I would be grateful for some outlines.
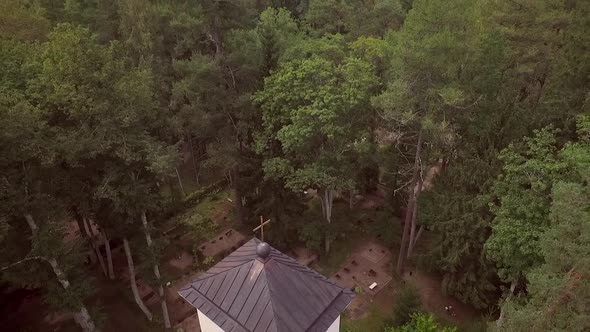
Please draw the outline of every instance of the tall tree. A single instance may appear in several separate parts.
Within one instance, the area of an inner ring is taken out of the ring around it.
[[[266,176],[284,179],[287,187],[295,191],[313,188],[318,190],[325,222],[331,224],[334,195],[339,191],[352,188],[354,184],[351,175],[355,159],[359,148],[367,138],[367,134],[363,129],[363,107],[367,102],[369,97],[368,93],[374,80],[373,69],[370,65],[358,59],[348,58],[342,63],[337,63],[314,56],[310,59],[288,62],[265,81],[264,89],[255,95],[255,101],[261,105],[263,116],[263,129],[258,138],[258,151],[266,156],[264,167]],[[325,251],[329,252],[332,233],[325,232]]]
[[[441,2],[417,1],[407,17],[402,28],[388,37],[389,41],[394,44],[391,68],[391,79],[386,90],[372,101],[381,112],[389,124],[387,130],[399,137],[398,142],[410,138],[414,141],[413,156],[409,173],[408,202],[397,268],[398,273],[402,273],[409,244],[414,243],[410,238],[411,225],[415,223],[414,212],[420,191],[416,187],[422,174],[421,166],[428,163],[422,148],[423,143],[436,144],[432,152],[438,152],[437,157],[445,157],[445,152],[451,149],[454,139],[452,120],[454,115],[467,107],[473,98],[461,85],[469,77],[463,69],[469,65],[479,37],[477,21],[479,16],[479,5],[470,1]]]
[[[578,127],[579,141],[567,144],[559,153],[559,159],[563,163],[562,172],[557,176],[551,176],[552,187],[550,196],[537,192],[537,196],[550,198],[550,210],[545,227],[538,235],[534,242],[538,250],[534,256],[541,256],[542,261],[526,273],[527,284],[527,294],[520,294],[517,298],[509,299],[502,306],[504,316],[499,325],[501,331],[549,330],[556,331],[583,331],[589,328],[588,313],[590,306],[590,283],[587,279],[590,267],[587,257],[590,252],[589,242],[590,226],[588,181],[590,177],[590,139],[588,132],[590,122],[587,116],[580,118]]]
[[[486,251],[499,265],[499,273],[505,280],[515,283],[533,268],[537,267],[543,262],[538,239],[548,226],[548,219],[550,208],[550,194],[553,181],[558,177],[562,170],[562,165],[557,162],[557,149],[554,134],[547,130],[537,131],[534,138],[525,140],[524,145],[512,145],[499,155],[504,164],[503,173],[494,186],[493,192],[497,202],[492,210],[495,215],[492,225],[492,233],[486,244]]]
[[[63,221],[69,217],[67,213],[71,204],[62,193],[67,189],[68,174],[61,165],[71,160],[63,152],[73,142],[68,142],[69,134],[67,129],[54,122],[55,110],[45,104],[46,93],[31,94],[29,87],[39,84],[45,69],[38,64],[40,59],[47,60],[53,46],[68,34],[65,30],[53,32],[48,42],[42,45],[19,44],[2,40],[2,58],[7,60],[2,80],[2,101],[0,107],[0,121],[4,129],[0,137],[0,146],[3,156],[1,166],[3,177],[0,196],[3,219],[17,222],[12,226],[18,228],[18,224],[27,225],[31,233],[21,230],[15,242],[9,244],[14,247],[6,251],[22,255],[19,261],[6,265],[1,272],[10,273],[13,267],[29,266],[32,262],[32,270],[17,276],[12,274],[11,281],[34,286],[45,285],[49,293],[49,302],[59,309],[73,311],[75,320],[85,332],[98,330],[84,302],[87,293],[79,282],[82,278],[77,278],[74,284],[71,278],[81,272],[72,268],[76,264],[71,255],[77,251],[74,243],[64,242]],[[49,266],[53,279],[46,273]],[[14,256],[7,255],[4,259],[14,259]]]

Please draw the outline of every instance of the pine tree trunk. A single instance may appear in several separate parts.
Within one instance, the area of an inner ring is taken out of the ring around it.
[[[107,257],[107,262],[109,279],[114,280],[115,278],[112,259],[112,253],[110,245],[110,241],[105,231],[103,230],[102,232],[105,249]]]
[[[139,307],[146,316],[149,321],[153,320],[152,319],[152,314],[149,310],[145,305],[140,295],[138,290],[136,281],[135,274],[134,264],[130,248],[127,238],[124,238],[123,241],[125,254],[126,254],[128,264],[129,274],[131,286],[135,301]]]
[[[408,251],[408,257],[410,257],[415,247],[416,243],[420,237],[424,229],[424,225],[421,225],[412,243],[411,241],[410,244]]]
[[[412,216],[410,233],[408,249],[407,257],[409,258],[411,256],[415,242],[416,232],[416,224],[418,208],[418,199],[422,191],[423,183],[422,179],[419,175],[418,181],[418,185],[415,190],[414,197],[415,195],[414,201],[414,205],[412,211]]]
[[[411,195],[410,199],[409,199],[404,220],[404,226],[403,230],[401,243],[400,247],[400,251],[398,257],[397,265],[396,270],[400,277],[403,273],[406,255],[408,241],[410,230],[411,218],[414,206],[414,202],[413,195]]]
[[[74,313],[74,318],[75,320],[85,332],[98,332],[99,330],[94,323],[92,318],[89,313],[86,307],[82,304],[78,312]],[[60,267],[56,259],[54,258],[44,258],[50,265],[59,282],[66,291],[70,287],[70,283],[62,269]],[[25,214],[24,216],[33,234],[33,239],[38,232],[38,228],[31,214]]]
[[[166,299],[162,283],[158,265],[154,264],[153,268],[159,287],[159,292],[161,304],[165,326],[167,329],[171,328],[171,324],[169,319],[169,315],[167,307]],[[151,250],[153,244],[150,233],[149,234],[147,219],[145,211],[141,215],[142,224],[143,226],[147,244],[149,249]]]
[[[175,167],[175,170],[177,177],[178,182],[182,193],[185,198],[186,196],[186,192],[185,192],[181,177],[180,176],[179,172],[177,167]]]
[[[90,244],[99,262],[104,275],[107,276],[107,271],[105,263],[102,254],[101,254],[99,246],[97,246],[94,240],[94,235],[95,235],[90,224],[90,223],[87,218],[84,218],[85,225],[86,225],[90,232],[90,236],[89,238]]]
[[[235,169],[231,174],[232,188],[232,196],[233,202],[235,206],[235,211],[236,221],[239,225],[244,223],[244,208],[242,204],[242,195],[241,191],[239,187],[239,177],[238,173]]]
[[[412,217],[414,206],[417,202],[416,201],[416,197],[415,188],[418,181],[419,176],[420,160],[422,145],[422,130],[420,129],[416,146],[415,158],[413,175],[411,185],[411,190],[410,197],[406,211],[404,227],[402,237],[396,270],[400,277],[403,273],[405,260],[407,254],[408,242]]]

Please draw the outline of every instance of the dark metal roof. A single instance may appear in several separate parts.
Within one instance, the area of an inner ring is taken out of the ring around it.
[[[271,247],[270,255],[264,260],[256,255],[256,245],[261,242],[257,239],[252,239],[217,264],[195,281],[179,290],[179,294],[188,302],[212,320],[226,332],[325,332],[352,300],[355,294],[349,289],[343,289],[311,269],[301,265],[291,258]]]

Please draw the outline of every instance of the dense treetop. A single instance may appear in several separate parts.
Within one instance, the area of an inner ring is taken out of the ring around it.
[[[0,211],[1,278],[15,285],[44,288],[49,304],[77,312],[76,320],[85,331],[93,331],[95,325],[85,305],[89,288],[78,252],[88,243],[62,242],[66,220],[93,220],[107,236],[128,240],[141,251],[154,285],[162,286],[158,265],[161,231],[158,227],[190,201],[190,187],[203,188],[222,180],[231,192],[237,224],[247,228],[262,215],[273,218],[270,240],[281,248],[302,242],[326,256],[333,241],[350,229],[343,210],[357,195],[380,191],[386,202],[380,211],[385,217],[384,229],[398,229],[403,218],[402,236],[385,244],[401,252],[396,270],[402,273],[406,258],[441,274],[444,291],[495,316],[498,330],[587,331],[590,327],[590,218],[589,214],[590,138],[590,1],[526,0],[178,0],[164,1],[118,0],[5,0],[0,3]],[[442,331],[429,315],[419,314],[410,323],[390,331]],[[301,192],[314,188],[319,198],[317,209]],[[427,174],[436,167],[436,175],[426,183]]]

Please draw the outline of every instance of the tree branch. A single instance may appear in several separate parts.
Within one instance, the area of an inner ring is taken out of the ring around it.
[[[0,268],[0,272],[2,272],[6,270],[15,266],[31,260],[40,260],[47,261],[47,258],[46,258],[42,256],[29,256],[31,257],[27,257],[21,260]]]

